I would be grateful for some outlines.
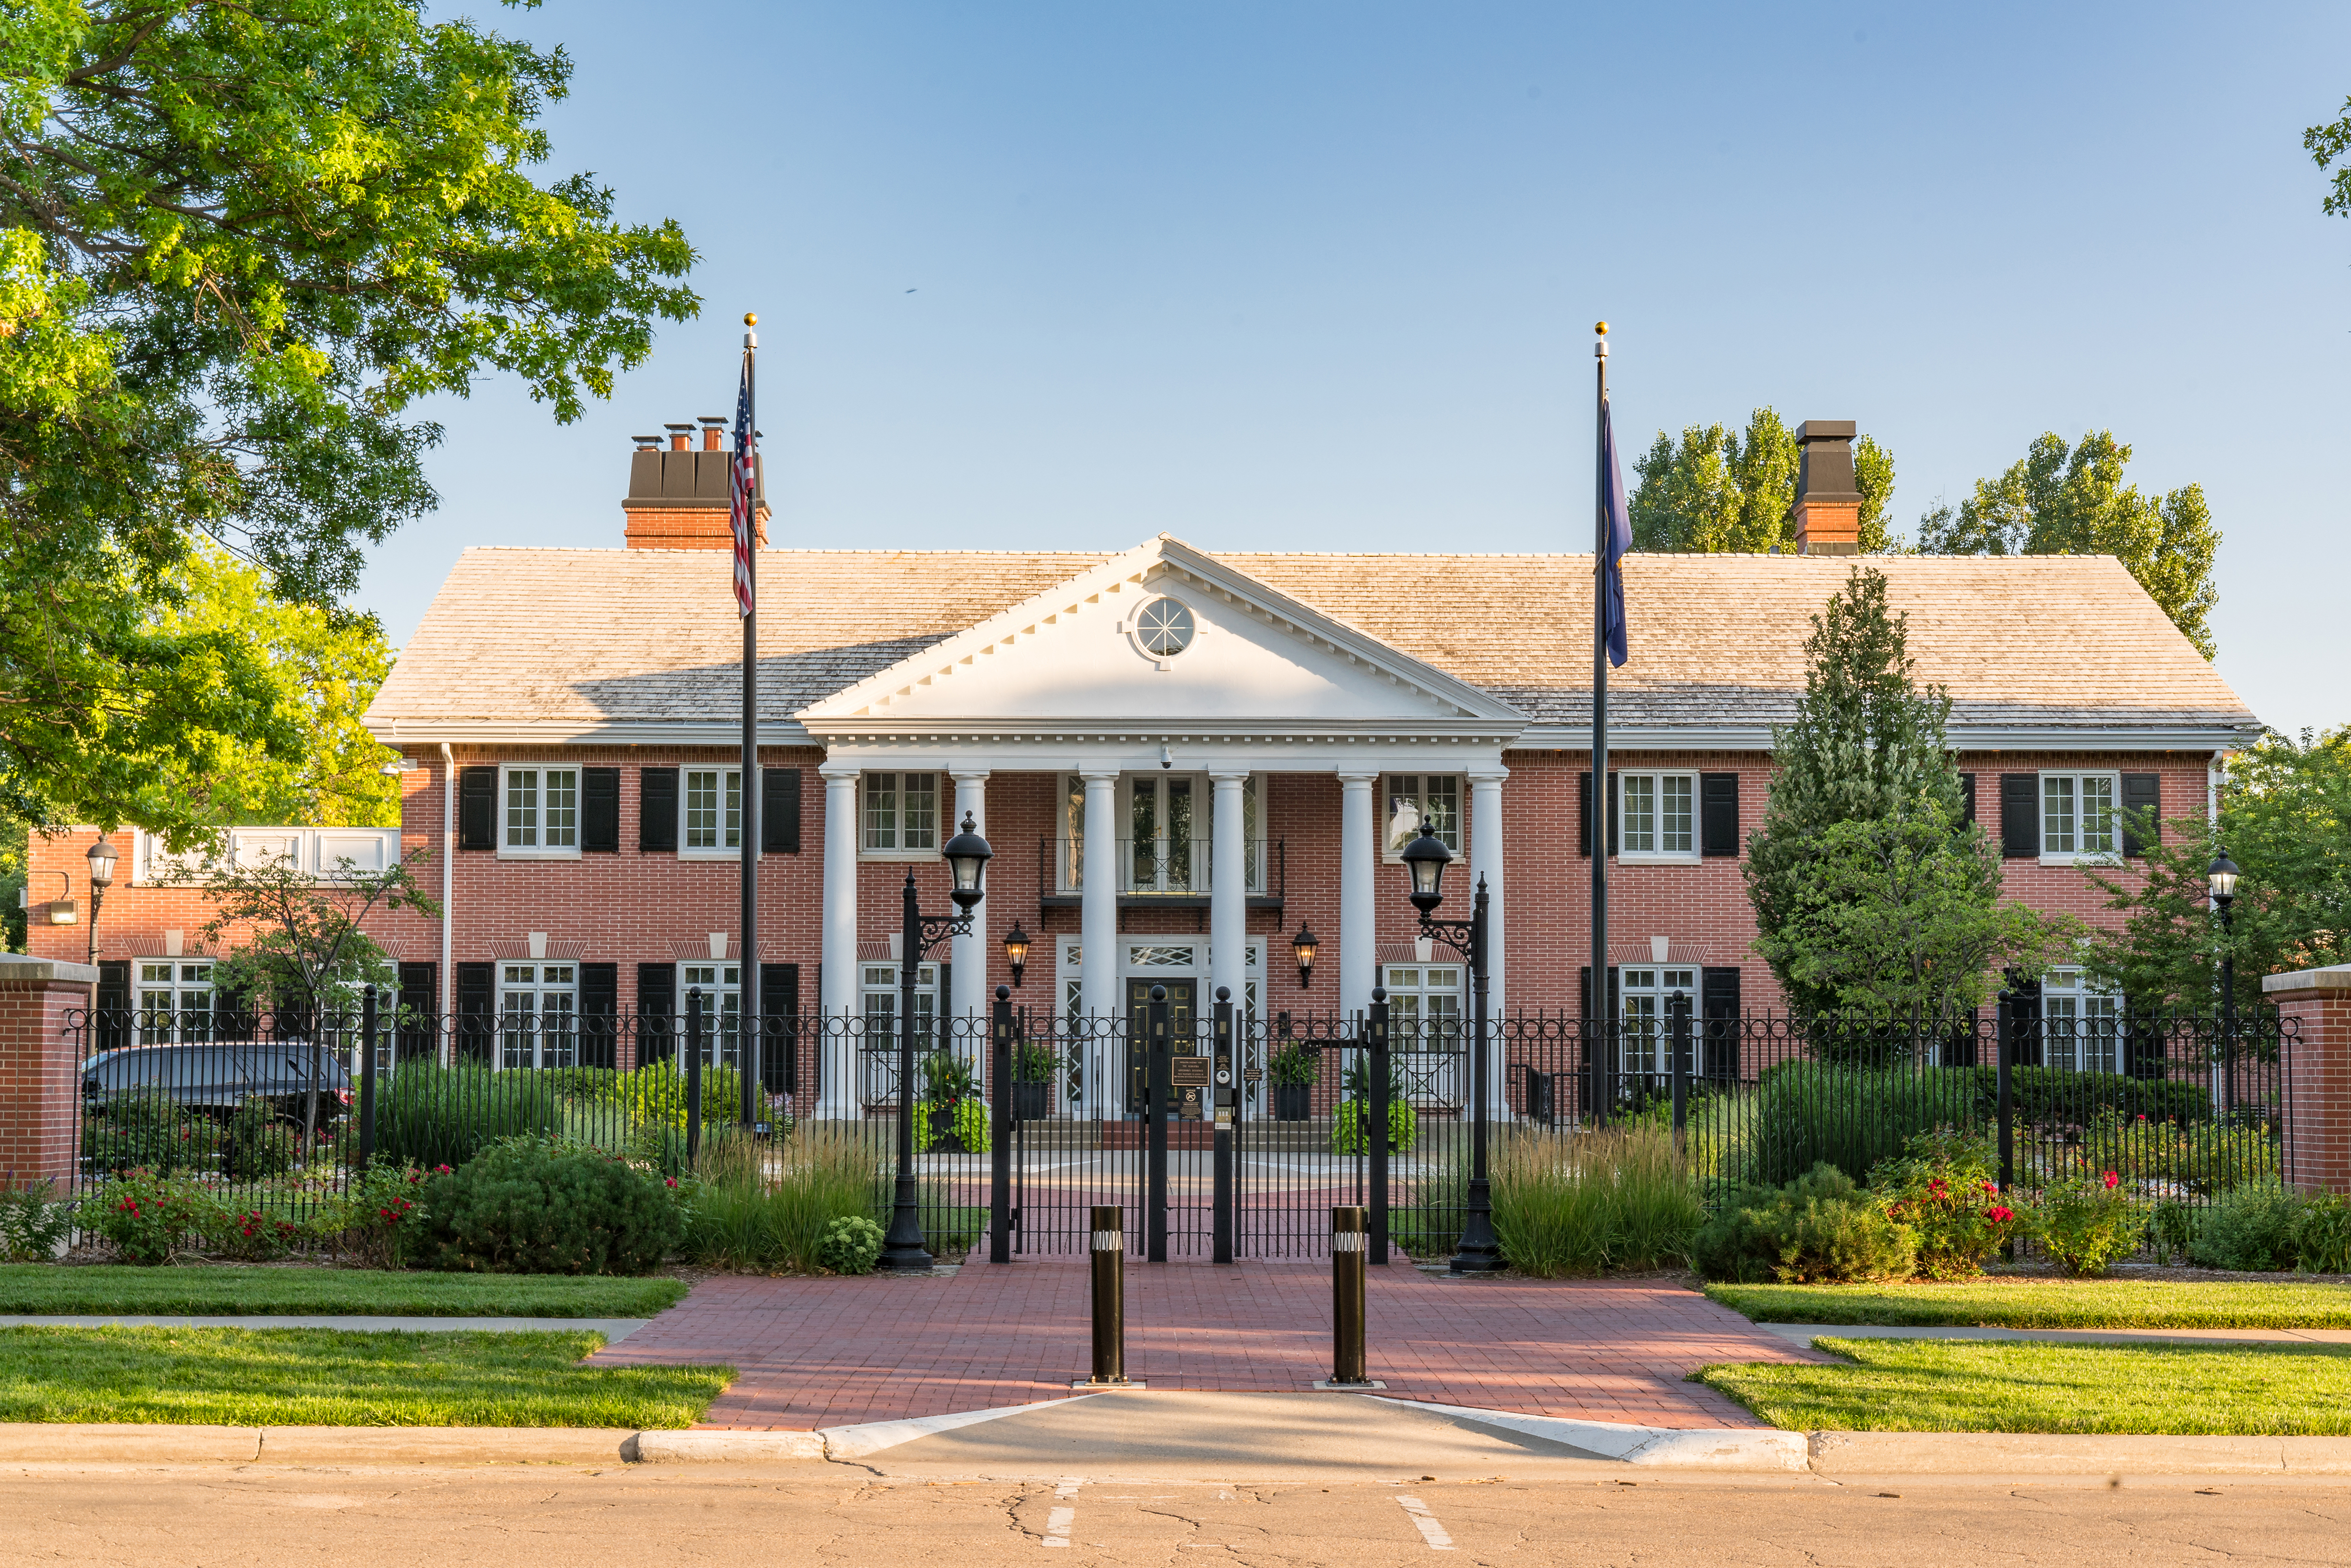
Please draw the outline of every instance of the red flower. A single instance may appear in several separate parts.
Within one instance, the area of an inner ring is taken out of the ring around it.
[[[676,1179],[673,1178],[665,1178],[665,1185],[672,1189],[678,1186]]]
[[[1997,1223],[2005,1223],[2015,1219],[2014,1210],[2003,1206],[1996,1206],[1986,1211],[1986,1218]]]
[[[2109,1191],[2118,1186],[2119,1180],[2117,1173],[2110,1170],[2104,1173],[2103,1181],[2104,1187]]]
[[[1987,1180],[1981,1183],[1984,1191],[1989,1195],[1997,1195],[1999,1190],[1997,1184]]]
[[[434,1174],[453,1174],[453,1167],[445,1164],[434,1166]]]

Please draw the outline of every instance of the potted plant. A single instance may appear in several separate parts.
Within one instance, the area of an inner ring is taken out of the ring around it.
[[[971,1065],[950,1051],[940,1051],[925,1057],[920,1069],[924,1080],[923,1110],[926,1114],[930,1149],[949,1153],[969,1152],[959,1124],[958,1110],[963,1102],[974,1095],[975,1077]]]
[[[1012,1114],[1016,1121],[1039,1121],[1050,1116],[1058,1061],[1052,1048],[1043,1043],[1023,1040],[1015,1047],[1013,1055]]]
[[[1267,1077],[1272,1087],[1273,1118],[1278,1121],[1304,1121],[1310,1116],[1311,1089],[1319,1071],[1319,1054],[1309,1045],[1290,1041],[1274,1052],[1268,1061]]]

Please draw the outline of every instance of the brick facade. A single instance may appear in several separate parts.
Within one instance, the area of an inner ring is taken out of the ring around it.
[[[69,1181],[73,1174],[76,1127],[80,1100],[76,1052],[70,1042],[68,1012],[89,1007],[97,973],[79,964],[0,958],[0,1186],[16,1186],[43,1180]]]
[[[2301,1189],[2351,1193],[2351,966],[2268,976],[2262,984],[2288,1028],[2297,1032],[2288,1053],[2284,1141],[2287,1180]]]

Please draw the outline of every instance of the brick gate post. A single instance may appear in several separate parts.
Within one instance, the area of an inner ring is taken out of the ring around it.
[[[89,1009],[99,971],[91,965],[0,955],[0,1178],[21,1184],[47,1177],[68,1184],[73,1176],[77,1119],[79,1113],[78,1047],[66,1028],[68,1010]]]
[[[2270,975],[2263,978],[2263,989],[2295,1032],[2287,1045],[2285,1154],[2286,1179],[2300,1189],[2351,1193],[2351,965]]]

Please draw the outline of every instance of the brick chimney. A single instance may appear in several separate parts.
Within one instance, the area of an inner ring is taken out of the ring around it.
[[[1801,454],[1794,505],[1795,553],[1802,555],[1857,555],[1860,501],[1852,445],[1856,431],[1856,422],[1812,420],[1800,424],[1795,433]]]
[[[629,491],[623,502],[626,547],[632,549],[731,549],[731,453],[720,444],[727,421],[716,416],[704,416],[699,421],[704,439],[698,450],[692,442],[695,422],[666,424],[669,436],[638,435],[631,461]],[[754,509],[757,546],[765,549],[769,509],[764,498],[764,457],[758,464]]]

